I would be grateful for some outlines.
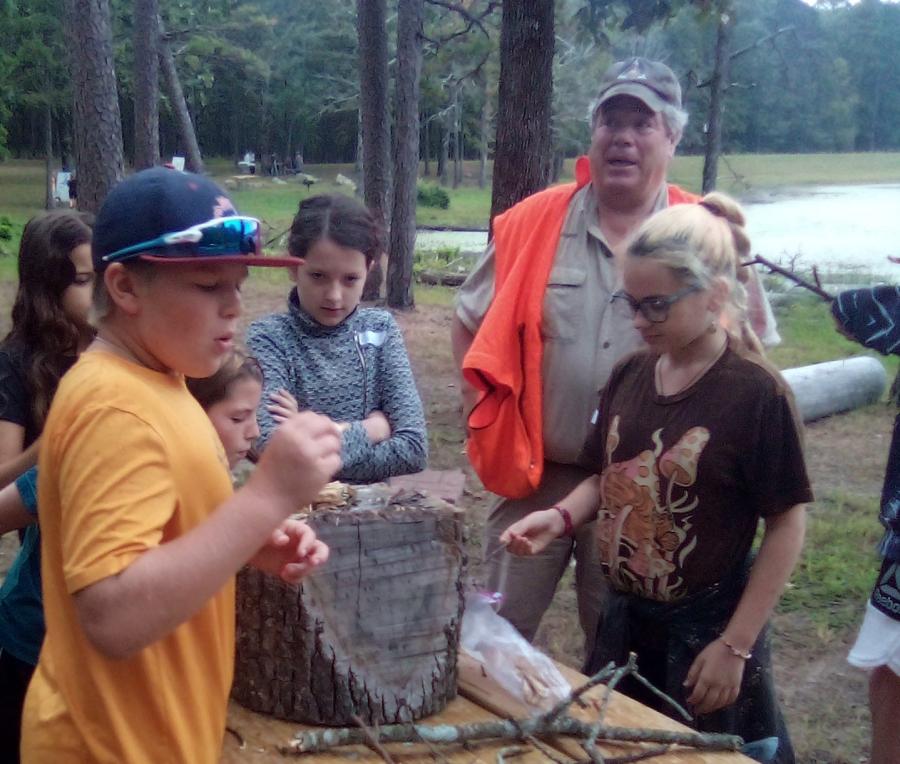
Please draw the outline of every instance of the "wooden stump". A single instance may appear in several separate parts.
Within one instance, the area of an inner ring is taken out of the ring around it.
[[[420,493],[400,494],[386,507],[379,509],[335,509],[313,512],[307,519],[332,551],[325,568],[296,588],[248,568],[239,573],[237,585],[237,649],[233,697],[251,710],[293,721],[344,726],[354,724],[354,715],[371,725],[415,720],[439,711],[456,695],[458,642],[462,615],[464,559],[461,510]]]

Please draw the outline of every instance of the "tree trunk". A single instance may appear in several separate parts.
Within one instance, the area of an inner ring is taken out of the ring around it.
[[[363,159],[362,114],[360,108],[357,108],[357,126],[356,147],[354,165],[354,172],[359,179],[364,183],[363,172]],[[357,184],[357,190],[361,185]]]
[[[705,151],[702,181],[702,192],[706,194],[715,189],[717,181],[718,161],[721,153],[722,137],[722,123],[724,104],[724,92],[728,82],[730,57],[730,43],[733,24],[729,4],[725,3],[721,6],[718,20],[714,67],[710,82],[710,94],[705,141]]]
[[[414,305],[412,277],[416,230],[416,200],[419,151],[419,95],[422,60],[423,8],[424,0],[399,0],[397,27],[397,62],[395,92],[394,195],[391,222],[387,290],[387,301],[390,308],[411,309]]]
[[[436,159],[436,165],[435,175],[440,183],[444,183],[446,179],[446,164],[447,158],[445,154],[445,148],[446,146],[444,137],[446,131],[445,120],[443,115],[437,124],[440,130],[440,144]]]
[[[452,134],[451,117],[451,111],[449,108],[444,111],[441,122],[441,147],[438,165],[438,177],[440,184],[445,186],[448,184],[448,180],[450,153],[450,146]]]
[[[489,146],[490,110],[487,78],[482,71],[479,76],[481,81],[483,101],[480,117],[479,133],[480,137],[479,142],[480,146],[479,153],[479,188],[485,188],[487,184],[487,165]]]
[[[552,66],[554,50],[554,0],[519,0],[503,4],[500,47],[500,70],[495,153],[492,192],[491,218],[545,186],[547,158],[550,147],[550,127],[552,92]]]
[[[454,141],[453,188],[457,188],[461,184],[462,180],[463,165],[462,148],[462,125],[460,99],[461,82],[456,81],[453,87]]]
[[[78,183],[77,202],[79,209],[97,212],[110,189],[124,177],[124,167],[121,122],[115,77],[109,4],[107,0],[66,0],[67,23],[72,55],[71,64],[76,132],[76,163]]]
[[[159,61],[168,97],[174,111],[184,152],[186,156],[186,169],[192,172],[201,173],[205,170],[194,128],[178,75],[170,43],[166,38],[163,24],[160,18],[159,23]]]
[[[386,0],[357,0],[357,19],[362,149],[362,174],[365,202],[387,231],[389,223],[390,199],[390,128],[388,114],[388,52],[386,19],[387,15]],[[362,297],[366,300],[379,299],[383,276],[380,260],[376,260],[367,278]]]
[[[355,715],[368,725],[413,721],[441,710],[456,694],[456,662],[463,605],[463,513],[442,501],[415,497],[405,500],[400,496],[383,509],[341,508],[314,511],[307,521],[332,551],[327,565],[297,588],[247,567],[237,577],[237,636],[233,696],[251,710],[294,721],[333,725],[353,725]]]
[[[430,130],[431,118],[426,115],[423,127],[423,139],[424,143],[423,147],[422,156],[424,164],[422,173],[423,177],[430,177],[430,166],[429,162],[430,156]]]
[[[44,142],[45,164],[45,209],[49,210],[55,206],[54,199],[54,190],[53,177],[54,173],[53,152],[53,146],[52,109],[49,103],[44,105]]]
[[[159,138],[159,10],[159,0],[136,0],[134,11],[134,168],[139,170],[158,165],[160,161]]]

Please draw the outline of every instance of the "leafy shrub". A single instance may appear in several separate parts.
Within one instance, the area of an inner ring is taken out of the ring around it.
[[[445,190],[439,186],[420,184],[417,187],[417,201],[421,206],[444,209],[448,209],[450,204],[450,200],[449,196]]]
[[[0,216],[0,239],[5,240],[11,240],[13,237],[13,223],[7,216]]]

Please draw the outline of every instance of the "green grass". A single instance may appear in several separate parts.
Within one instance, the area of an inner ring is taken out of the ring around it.
[[[854,153],[850,154],[796,154],[792,155],[750,154],[726,156],[720,164],[720,186],[722,190],[739,195],[762,189],[775,189],[816,184],[847,184],[893,182],[900,176],[900,153]],[[353,164],[309,165],[304,170],[320,180],[309,190],[292,179],[283,184],[274,183],[271,178],[259,176],[253,181],[258,187],[232,193],[240,210],[264,219],[275,233],[287,227],[300,200],[309,194],[329,192],[350,193],[349,189],[334,182],[339,173],[351,178],[355,177]],[[421,207],[418,211],[418,223],[423,226],[433,226],[482,229],[486,227],[490,208],[491,185],[481,190],[477,185],[478,164],[474,161],[464,162],[464,184],[456,189],[446,188],[452,202],[447,210]],[[44,194],[44,164],[42,160],[11,160],[0,164],[0,213],[21,224],[42,208]],[[694,191],[699,189],[703,159],[698,156],[677,156],[669,173],[672,181]],[[226,158],[207,159],[207,170],[221,183],[236,173],[233,164]],[[575,160],[570,159],[564,165],[563,180],[572,180]],[[432,177],[422,179],[428,183],[437,182]]]
[[[847,339],[838,333],[828,305],[812,295],[802,297],[775,311],[783,343],[769,350],[768,356],[780,369],[811,364],[863,354],[869,354],[879,359],[885,366],[890,380],[896,374],[899,360],[896,356],[886,358]]]
[[[871,590],[879,565],[875,547],[881,536],[881,528],[878,522],[878,498],[853,496],[834,492],[818,499],[809,511],[804,552],[779,606],[780,613],[800,612],[807,616],[821,637],[836,632],[858,623],[862,608]]]
[[[446,188],[451,203],[447,209],[432,208],[420,206],[417,211],[417,224],[421,226],[478,229],[487,229],[491,200],[491,190],[489,186],[483,189],[477,187],[461,186],[456,189]]]
[[[443,286],[430,286],[417,284],[415,290],[415,298],[418,305],[443,306],[448,307],[452,305],[455,298],[456,291],[454,288]]]

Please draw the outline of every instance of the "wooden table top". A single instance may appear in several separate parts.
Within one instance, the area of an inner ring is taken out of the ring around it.
[[[251,712],[232,701],[229,707],[228,726],[221,763],[229,764],[284,761],[293,758],[324,764],[348,763],[374,764],[383,760],[378,754],[364,746],[342,747],[327,753],[304,754],[298,757],[284,755],[279,750],[289,745],[296,732],[304,728],[302,724],[283,721]],[[451,725],[534,715],[534,710],[509,695],[495,683],[484,675],[479,664],[467,655],[461,655],[459,666],[459,696],[442,712],[419,722],[426,725],[447,724]],[[441,746],[437,754],[424,744],[396,743],[383,746],[397,764],[438,761],[453,764],[495,764],[498,751],[512,745],[526,751],[510,760],[510,764],[545,764],[550,760],[528,743],[489,741],[478,743],[466,749],[461,746]],[[607,710],[606,723],[616,726],[688,731],[687,727],[614,691]],[[649,760],[655,764],[752,764],[751,760],[741,754],[701,752],[690,749],[675,749],[665,754]],[[561,761],[567,756],[582,759],[587,757],[574,739],[555,738],[548,741]],[[605,744],[599,747],[606,755],[619,756],[640,752],[639,744]],[[589,704],[587,708],[572,708],[572,717],[590,721],[597,718],[597,708]],[[587,679],[574,670],[560,665],[560,669],[574,687]],[[606,688],[599,685],[583,696],[587,700],[603,697]]]

